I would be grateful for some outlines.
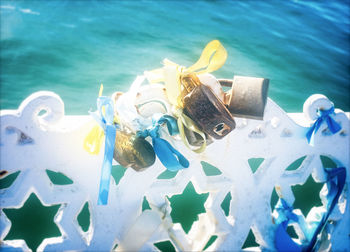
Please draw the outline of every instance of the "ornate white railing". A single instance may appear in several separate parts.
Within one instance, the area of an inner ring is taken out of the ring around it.
[[[5,175],[20,171],[18,176],[11,186],[0,191],[0,229],[1,249],[14,248],[29,250],[24,240],[4,240],[11,228],[11,223],[2,209],[20,208],[33,191],[44,205],[61,205],[54,219],[62,235],[56,238],[46,238],[37,250],[77,250],[110,251],[118,244],[117,249],[134,250],[156,250],[154,243],[169,240],[177,250],[192,251],[202,250],[214,234],[217,238],[206,250],[235,251],[240,250],[251,228],[261,249],[274,250],[274,232],[276,228],[271,215],[270,199],[274,188],[291,206],[295,199],[290,186],[304,183],[311,174],[315,181],[324,183],[325,177],[320,158],[321,155],[328,156],[339,166],[345,166],[349,175],[350,131],[349,119],[343,111],[336,109],[335,120],[341,124],[342,130],[332,136],[327,129],[327,124],[322,125],[315,138],[315,147],[309,145],[305,137],[305,133],[315,119],[317,108],[328,108],[333,104],[323,95],[313,95],[304,103],[304,113],[288,114],[272,101],[268,100],[263,121],[236,118],[237,128],[226,137],[210,144],[204,153],[196,154],[188,150],[180,141],[168,138],[190,161],[190,167],[179,171],[176,176],[170,179],[157,178],[165,169],[158,159],[153,166],[142,172],[138,172],[128,168],[118,184],[112,179],[108,204],[103,206],[97,205],[98,189],[103,153],[103,148],[98,156],[89,154],[83,149],[83,139],[94,124],[90,116],[65,116],[64,111],[64,104],[58,95],[51,92],[39,92],[33,94],[24,101],[17,110],[1,110],[1,170]],[[198,194],[209,193],[204,205],[205,210],[193,224],[189,232],[185,232],[179,223],[173,223],[170,214],[172,210],[167,198],[177,194],[181,194],[190,181]],[[330,245],[333,251],[346,250],[350,249],[349,226],[350,221],[349,200],[349,176],[347,176],[344,192],[330,218],[327,230],[330,240],[324,239],[324,246]],[[76,218],[87,201],[90,213],[90,226],[87,232],[83,232]],[[68,185],[56,185],[51,182],[45,170],[61,172],[74,182]],[[208,177],[202,168],[201,161],[208,162],[220,170],[221,174]],[[263,158],[264,160],[256,172],[252,172],[248,163],[250,158]],[[232,197],[227,216],[220,206],[229,192]],[[306,156],[298,169],[291,171],[285,170],[292,162]],[[142,203],[145,196],[152,209],[142,212]],[[41,110],[47,111],[42,115]]]

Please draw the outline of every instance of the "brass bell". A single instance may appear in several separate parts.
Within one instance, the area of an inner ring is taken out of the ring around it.
[[[190,77],[195,79],[191,82],[200,83],[193,88],[193,84],[191,90],[186,87],[186,81],[184,84],[185,88],[190,92],[183,98],[184,110],[183,108],[184,113],[191,117],[204,132],[213,137],[217,139],[221,139],[225,136],[235,128],[235,122],[232,116],[221,100],[213,93],[211,88],[199,82],[198,77],[197,80],[195,75]]]
[[[155,153],[151,144],[143,138],[135,136],[135,134],[117,130],[115,144],[114,153],[113,157],[119,164],[125,167],[130,167],[137,171],[141,171],[149,167],[154,164],[155,160]]]
[[[254,119],[263,120],[265,106],[266,104],[268,95],[269,79],[261,78],[250,77],[240,76],[236,76],[231,80],[219,80],[220,84],[224,86],[232,86],[232,89],[226,93],[225,102],[227,105],[229,110],[233,116]]]

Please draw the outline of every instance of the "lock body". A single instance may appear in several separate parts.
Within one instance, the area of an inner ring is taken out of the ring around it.
[[[141,171],[149,167],[154,164],[155,160],[155,153],[151,144],[143,138],[137,136],[131,133],[127,133],[123,131],[116,131],[116,138],[113,158],[121,165],[125,167],[130,167],[137,171]]]
[[[263,120],[264,113],[265,107],[267,100],[268,95],[269,79],[261,78],[250,77],[240,76],[234,76],[232,83],[232,89],[227,92],[228,99],[227,105],[229,110],[233,116],[237,117],[241,117],[260,120]]]
[[[191,92],[186,95],[183,100],[184,104],[184,113],[191,117],[204,132],[216,139],[220,139],[225,136],[235,128],[235,122],[232,116],[223,103],[212,91],[210,87],[202,84],[193,88]]]

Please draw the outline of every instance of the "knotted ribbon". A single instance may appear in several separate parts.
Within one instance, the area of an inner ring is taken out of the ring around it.
[[[317,220],[312,223],[305,224],[299,223],[308,242],[305,244],[299,244],[292,240],[292,239],[288,234],[286,230],[289,222],[299,222],[298,216],[293,211],[293,209],[284,199],[280,198],[275,209],[278,213],[278,217],[276,221],[277,227],[275,235],[275,246],[278,251],[313,251],[317,250],[317,236],[321,233],[327,222],[329,217],[338,201],[339,198],[344,188],[346,176],[346,170],[343,166],[338,168],[324,168],[327,175],[327,188],[328,190],[326,206],[319,210],[319,212],[324,212],[324,214],[316,213],[313,217]]]
[[[98,201],[98,205],[107,205],[110,181],[112,163],[114,150],[116,134],[117,127],[114,123],[114,103],[112,99],[108,97],[104,96],[100,96],[97,100],[97,111],[90,115],[96,120],[99,125],[103,130],[105,135],[105,149],[104,156],[101,173],[99,191]]]
[[[198,128],[192,119],[182,112],[182,109],[174,107],[173,106],[173,111],[174,115],[178,118],[177,121],[178,128],[179,130],[179,134],[183,142],[188,148],[197,153],[199,153],[203,152],[206,148],[206,137],[204,133]],[[203,140],[203,143],[197,148],[194,147],[190,145],[185,132],[185,127],[194,132],[200,135]]]
[[[278,251],[282,251],[286,249],[290,251],[301,251],[301,250],[297,244],[292,240],[286,230],[290,221],[291,223],[295,222],[298,222],[298,216],[294,213],[292,212],[293,208],[289,206],[287,202],[282,198],[280,198],[277,203],[275,207],[275,209],[279,214],[279,218],[276,222],[276,224],[279,224],[276,230],[275,241],[275,246]]]
[[[202,136],[204,141],[206,140],[204,133],[196,126],[194,121],[187,116],[183,116],[182,110],[183,106],[182,98],[188,93],[188,89],[183,87],[183,81],[184,77],[193,74],[197,75],[212,72],[220,68],[225,62],[227,58],[227,52],[221,43],[217,40],[210,41],[203,50],[201,55],[197,62],[188,68],[179,65],[167,59],[163,60],[164,67],[147,72],[145,74],[150,83],[165,82],[167,96],[169,100],[175,108],[175,115],[179,118],[178,123],[181,138],[188,147],[190,146],[185,133],[184,128],[185,127],[192,131],[195,127],[195,132]],[[167,76],[168,74],[165,68],[175,68],[176,79],[174,83],[172,76]],[[203,144],[200,148],[189,148],[198,153],[199,153],[205,150],[207,144]]]
[[[332,115],[335,114],[334,111],[334,107],[331,107],[331,108],[327,110],[323,110],[319,109],[317,113],[318,117],[316,121],[314,123],[310,128],[306,134],[306,139],[307,137],[308,143],[312,146],[314,146],[314,138],[316,133],[320,127],[323,122],[326,122],[328,127],[330,131],[334,134],[341,130],[341,126],[332,118]]]
[[[189,167],[189,161],[178,151],[167,141],[164,139],[160,138],[159,131],[162,124],[166,123],[168,130],[170,135],[174,135],[179,133],[177,125],[176,119],[168,115],[154,114],[152,118],[152,126],[145,130],[137,132],[137,136],[146,138],[148,136],[152,137],[152,142],[155,153],[161,162],[168,170],[173,171],[177,171],[181,169]]]

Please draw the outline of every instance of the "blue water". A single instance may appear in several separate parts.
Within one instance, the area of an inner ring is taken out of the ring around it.
[[[104,83],[106,96],[118,90],[125,91],[137,75],[144,71],[160,67],[160,62],[166,57],[182,65],[189,66],[196,61],[205,45],[213,39],[219,39],[227,50],[229,56],[225,65],[213,74],[221,78],[230,78],[234,75],[246,75],[269,78],[270,82],[269,96],[288,112],[301,111],[303,103],[308,96],[315,93],[325,94],[334,102],[336,107],[350,112],[349,94],[350,90],[350,50],[350,1],[324,1],[320,2],[292,1],[39,1],[1,1],[1,66],[1,109],[16,109],[22,100],[35,91],[44,90],[54,91],[64,99],[67,114],[86,114],[90,108],[94,108],[100,83]]]

